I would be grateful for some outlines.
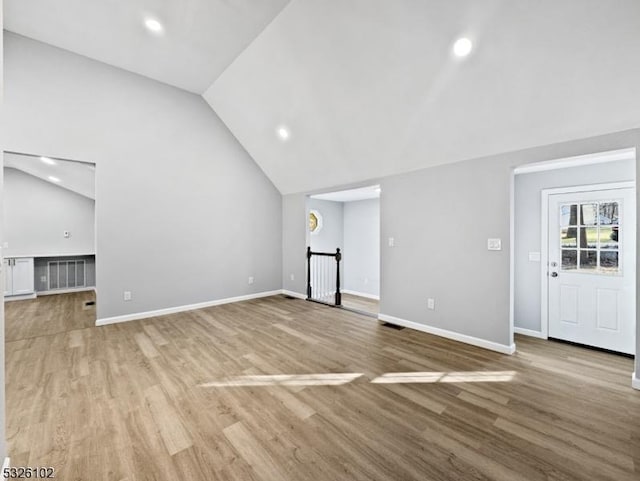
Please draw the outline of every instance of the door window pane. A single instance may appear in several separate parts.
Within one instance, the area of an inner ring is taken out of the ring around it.
[[[593,248],[597,248],[598,244],[598,227],[589,227],[587,228],[581,228],[581,247]]]
[[[605,249],[618,249],[618,240],[619,226],[601,226],[600,229],[600,234],[599,238],[600,248]]]
[[[572,250],[562,249],[562,259],[561,266],[562,270],[575,270],[577,267],[577,250]]]
[[[580,221],[580,225],[597,225],[597,215],[596,217],[597,209],[597,204],[581,204]]]
[[[571,225],[577,225],[577,205],[573,204],[569,204],[560,206],[560,223],[561,227],[565,227]]]
[[[574,228],[565,228],[561,229],[561,247],[565,248],[570,247],[577,247],[577,228],[573,227]]]
[[[619,215],[619,202],[604,202],[600,204],[599,219],[600,224],[603,225],[617,224]]]
[[[615,273],[619,271],[619,256],[618,252],[612,251],[600,251],[600,264],[601,268],[604,272],[611,273]]]
[[[597,250],[580,250],[580,270],[596,270],[598,266],[597,265]]]

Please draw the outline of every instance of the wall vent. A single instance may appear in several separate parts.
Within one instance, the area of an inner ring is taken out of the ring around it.
[[[48,262],[48,289],[52,290],[86,287],[86,281],[85,260],[65,260],[63,261],[52,261]]]

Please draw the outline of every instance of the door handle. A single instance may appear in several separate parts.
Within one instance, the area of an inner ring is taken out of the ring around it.
[[[558,277],[558,273],[556,272],[551,272],[551,277]]]

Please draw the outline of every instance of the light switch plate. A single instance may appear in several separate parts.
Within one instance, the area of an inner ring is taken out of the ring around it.
[[[541,253],[539,252],[530,252],[529,251],[528,256],[529,261],[534,262],[540,262],[541,260]]]
[[[500,251],[501,249],[501,239],[497,238],[489,238],[487,242],[487,249],[489,250],[496,251]]]
[[[395,241],[394,237],[389,237],[388,239],[388,243],[389,247],[394,247],[395,245]]]

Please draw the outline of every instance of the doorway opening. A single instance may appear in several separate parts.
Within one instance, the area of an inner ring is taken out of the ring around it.
[[[5,341],[10,342],[76,330],[95,325],[96,315],[96,274],[95,164],[30,154],[5,152],[3,174],[4,196],[4,218],[2,247],[5,312]]]
[[[332,268],[328,274],[331,288],[322,287],[327,281],[315,276],[319,268],[314,269],[313,264],[310,265],[308,284],[313,292],[314,282],[328,297],[335,293],[336,282],[339,287],[339,298],[341,307],[372,316],[377,318],[379,311],[380,287],[380,200],[381,190],[379,184],[365,187],[312,195],[307,199],[307,210],[309,229],[309,246],[311,251],[315,253],[335,255],[339,248],[339,269]],[[331,265],[338,265],[332,256]]]
[[[523,166],[515,170],[513,208],[513,259],[512,263],[514,332],[544,339],[553,339],[627,355],[634,355],[636,348],[635,288],[636,284],[636,231],[635,148]]]

